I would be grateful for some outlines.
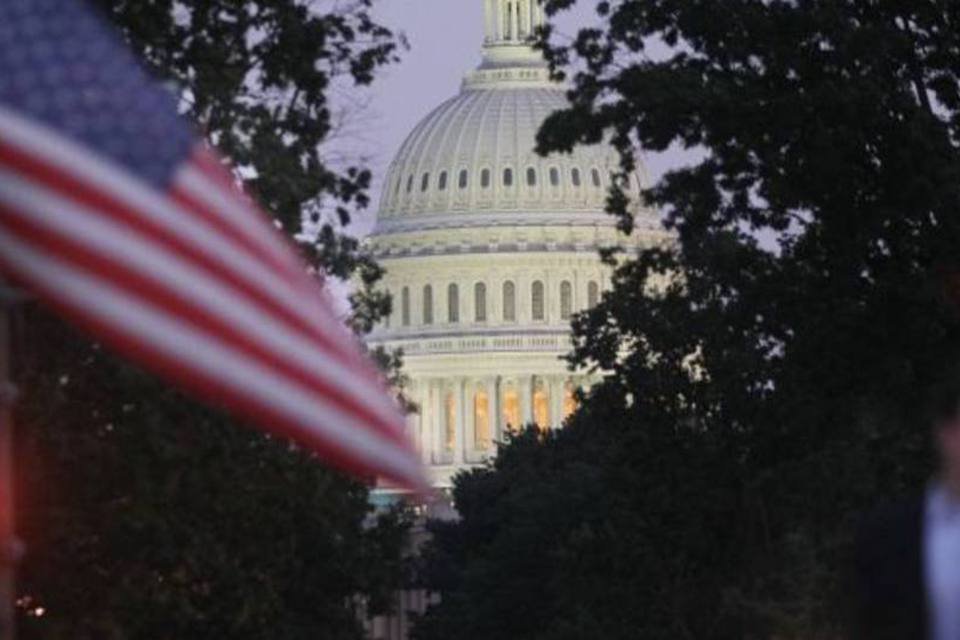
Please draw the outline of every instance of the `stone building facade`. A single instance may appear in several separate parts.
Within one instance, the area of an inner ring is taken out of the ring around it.
[[[617,156],[607,145],[580,146],[571,153],[543,158],[534,152],[536,131],[551,113],[566,106],[565,87],[551,80],[540,54],[529,46],[531,35],[544,19],[536,0],[485,0],[485,36],[480,67],[466,75],[461,91],[431,112],[409,135],[386,173],[377,224],[368,242],[387,273],[384,284],[395,300],[393,314],[369,337],[371,344],[403,349],[408,395],[420,408],[410,419],[410,431],[438,487],[448,487],[457,471],[484,462],[507,431],[532,422],[544,428],[557,427],[575,407],[575,389],[592,384],[591,376],[569,370],[563,356],[570,350],[570,316],[596,304],[609,288],[610,270],[598,257],[600,247],[626,245],[630,250],[666,238],[654,214],[637,209],[637,231],[628,239],[616,231],[613,218],[604,212],[609,187],[618,166]],[[641,172],[631,177],[626,190],[637,198],[644,178]]]

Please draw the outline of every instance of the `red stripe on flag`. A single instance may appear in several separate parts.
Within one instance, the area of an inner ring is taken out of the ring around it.
[[[0,264],[42,296],[47,303],[78,325],[99,336],[119,352],[175,383],[184,390],[208,402],[212,400],[227,408],[247,416],[276,435],[290,438],[319,453],[323,459],[346,471],[369,479],[379,475],[414,490],[424,492],[429,490],[417,472],[403,473],[398,470],[390,470],[340,446],[337,441],[318,434],[308,426],[294,420],[250,395],[238,392],[218,377],[209,375],[192,366],[190,362],[172,356],[150,342],[91,312],[84,305],[70,304],[56,287],[38,277],[29,270],[22,269],[0,251]],[[412,461],[416,460],[416,452],[408,445],[402,450]]]
[[[343,410],[355,415],[369,425],[380,425],[375,431],[388,436],[397,443],[406,444],[406,438],[402,433],[403,423],[396,412],[397,422],[388,422],[337,389],[331,386],[329,381],[316,372],[293,366],[289,360],[280,357],[249,333],[243,333],[213,314],[200,308],[184,296],[154,279],[139,275],[133,270],[125,267],[124,262],[90,249],[68,235],[60,234],[19,215],[0,204],[0,225],[13,233],[22,240],[28,240],[34,245],[114,285],[133,297],[146,300],[191,324],[198,329],[221,338],[281,374],[309,388]]]

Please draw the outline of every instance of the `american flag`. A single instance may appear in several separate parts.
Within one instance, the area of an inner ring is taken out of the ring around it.
[[[0,270],[113,348],[200,397],[247,417],[269,432],[296,440],[336,466],[367,478],[377,476],[412,489],[425,488],[422,465],[404,430],[405,419],[381,377],[288,243],[264,215],[238,189],[232,176],[177,115],[174,97],[150,79],[116,35],[83,0],[0,0]]]

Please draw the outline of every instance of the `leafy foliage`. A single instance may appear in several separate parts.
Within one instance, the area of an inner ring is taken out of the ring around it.
[[[25,392],[18,409],[18,526],[28,550],[20,577],[22,637],[29,639],[302,638],[362,638],[358,608],[382,612],[405,576],[406,515],[398,512],[375,517],[370,511],[367,488],[328,469],[311,456],[285,443],[242,428],[222,413],[197,404],[119,360],[35,307],[24,309],[16,343],[17,380]],[[290,0],[229,1],[103,0],[99,2],[148,64],[182,91],[184,111],[239,169],[238,175],[287,232],[296,238],[320,274],[338,277],[357,276],[364,286],[356,297],[354,325],[361,331],[389,307],[389,299],[365,295],[380,276],[380,269],[343,230],[350,210],[367,205],[368,171],[327,166],[320,145],[332,132],[330,97],[335,82],[369,84],[377,68],[394,60],[401,42],[368,16],[369,0],[330,4],[326,13],[319,4]]]
[[[462,523],[438,538],[436,554],[459,559],[438,586],[445,601],[426,618],[421,638],[433,638],[459,615],[480,621],[509,607],[509,586],[488,592],[490,575],[511,584],[513,567],[499,556],[505,546],[538,539],[542,559],[523,579],[538,588],[538,614],[505,622],[496,635],[515,638],[568,638],[591,636],[645,638],[788,638],[837,636],[844,626],[844,570],[852,522],[860,510],[890,496],[919,489],[931,471],[925,396],[960,354],[955,280],[958,269],[960,182],[960,61],[956,3],[907,1],[761,1],[622,0],[596,3],[604,28],[583,30],[570,44],[557,44],[548,28],[542,44],[556,71],[571,78],[570,107],[550,117],[537,138],[542,153],[609,138],[620,152],[624,172],[645,152],[691,149],[691,161],[664,176],[645,195],[677,237],[673,247],[649,250],[617,268],[613,293],[575,322],[574,365],[603,369],[607,378],[566,430],[538,446],[509,445],[494,469],[461,479],[456,493],[465,515]],[[627,231],[633,222],[621,194],[612,194],[609,208]],[[460,631],[463,638],[483,637],[481,622]],[[569,7],[573,0],[546,0],[549,12]]]

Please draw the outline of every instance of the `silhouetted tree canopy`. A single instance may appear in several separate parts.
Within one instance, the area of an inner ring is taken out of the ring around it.
[[[948,1],[774,0],[618,0],[595,3],[602,24],[564,42],[547,29],[543,45],[555,69],[571,81],[570,107],[550,117],[537,138],[542,153],[561,152],[577,144],[612,140],[628,172],[644,153],[687,149],[689,161],[649,187],[645,195],[677,238],[674,246],[621,257],[610,292],[596,309],[575,318],[572,363],[607,376],[564,430],[541,438],[530,434],[506,446],[494,467],[459,478],[455,492],[463,522],[439,526],[423,578],[444,598],[425,619],[417,638],[570,638],[835,638],[844,627],[845,565],[853,522],[862,509],[891,496],[920,490],[931,470],[925,396],[959,352],[960,318],[950,284],[960,266],[960,29],[960,6]],[[623,194],[612,192],[608,207],[626,231],[633,226]],[[550,13],[566,9],[574,0],[546,0]]]

